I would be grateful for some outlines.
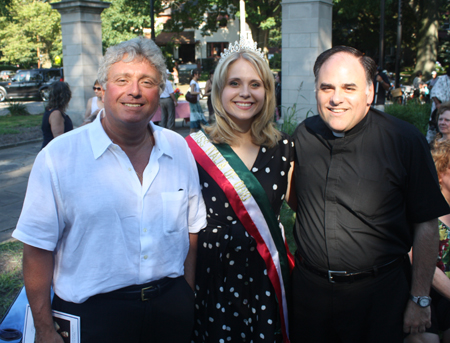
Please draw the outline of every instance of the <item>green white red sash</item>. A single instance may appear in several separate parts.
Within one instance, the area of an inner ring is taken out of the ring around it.
[[[268,198],[261,184],[229,146],[224,144],[214,145],[203,132],[199,131],[185,138],[197,162],[212,177],[225,193],[231,206],[248,233],[252,235],[257,244],[257,250],[264,260],[266,265],[268,276],[274,288],[279,306],[283,337],[284,343],[289,342],[288,317],[288,311],[286,295],[289,285],[290,272],[294,265],[294,260],[289,251],[276,216],[272,209]]]

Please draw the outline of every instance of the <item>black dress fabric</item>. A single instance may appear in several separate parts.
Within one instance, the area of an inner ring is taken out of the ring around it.
[[[42,149],[54,138],[49,121],[50,114],[57,109],[52,109],[50,110],[46,109],[43,116],[41,130],[42,128],[43,136],[43,143],[41,149]],[[61,113],[64,119],[64,133],[65,133],[72,130],[73,128],[73,124],[70,117],[62,112]]]
[[[256,248],[256,242],[246,230],[237,217],[224,193],[208,173],[198,164],[203,196],[207,211],[208,226],[199,232],[196,275],[196,289],[195,324],[192,342],[280,342],[282,338],[279,311],[274,290],[268,277],[265,263]],[[261,147],[251,171],[259,181],[268,196],[274,212],[279,219],[280,209],[286,193],[290,163],[294,157],[293,143],[287,135],[283,137],[274,148]]]

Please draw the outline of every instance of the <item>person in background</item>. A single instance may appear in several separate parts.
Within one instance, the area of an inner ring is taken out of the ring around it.
[[[214,119],[214,107],[213,109],[211,98],[212,84],[214,76],[214,69],[211,69],[209,73],[209,78],[206,83],[205,85],[204,96],[208,96],[207,103],[209,115],[209,122],[212,122]]]
[[[50,144],[37,155],[31,172],[22,212],[12,236],[24,242],[23,261],[24,282],[36,329],[36,342],[63,343],[63,339],[55,329],[51,314],[52,309],[81,317],[80,343],[105,342],[110,343],[141,342],[165,343],[169,342],[188,343],[194,323],[194,287],[197,232],[206,226],[206,213],[194,159],[184,139],[176,133],[156,126],[150,121],[159,107],[159,95],[165,88],[166,71],[165,58],[157,45],[150,39],[139,37],[108,48],[99,66],[98,79],[103,89],[105,116],[99,116],[91,123],[58,138],[58,144]],[[54,292],[53,303],[50,297],[52,285]]]
[[[172,74],[174,79],[174,84],[176,87],[179,83],[179,78],[178,67],[178,63],[176,62],[175,61]]]
[[[206,117],[205,119],[204,115],[203,110],[199,102],[202,95],[198,80],[202,72],[198,69],[193,69],[190,80],[190,91],[192,95],[197,95],[197,103],[189,103],[190,111],[190,133],[198,131],[201,127],[201,125],[207,125]]]
[[[72,94],[69,85],[65,82],[57,81],[50,86],[49,100],[44,112],[42,120],[43,143],[41,149],[42,149],[51,141],[55,138],[73,129],[73,124],[71,119],[65,112],[69,104]]]
[[[447,102],[440,105],[439,109],[437,109],[437,114],[438,118],[437,122],[439,132],[437,133],[434,141],[430,145],[432,151],[436,145],[450,139],[450,102]]]
[[[420,70],[416,72],[416,75],[413,81],[413,88],[418,91],[420,83],[422,82],[422,75],[423,77],[422,70],[421,72]]]
[[[193,341],[199,343],[228,342],[288,342],[288,317],[287,300],[290,288],[290,258],[284,240],[284,230],[279,220],[281,206],[285,198],[289,199],[288,184],[293,168],[293,145],[288,135],[279,132],[274,126],[273,115],[275,108],[274,77],[264,57],[255,50],[240,47],[236,43],[236,48],[224,53],[217,66],[213,83],[212,100],[216,113],[216,122],[200,131],[189,136],[187,140],[197,162],[204,201],[208,210],[207,227],[199,232],[196,284],[197,293]],[[249,43],[242,46],[254,46]]]
[[[434,140],[438,130],[437,123],[438,118],[437,111],[442,103],[449,102],[450,100],[450,68],[448,68],[445,75],[441,75],[438,79],[430,92],[431,104],[432,104],[430,117],[428,130],[426,138],[429,143],[430,143]]]
[[[160,126],[164,128],[169,128],[167,129],[173,130],[175,126],[175,108],[178,104],[177,100],[174,94],[173,88],[171,83],[167,78],[164,85],[166,85],[164,90],[161,94],[160,97],[161,119]],[[166,69],[167,76],[171,75],[170,71]]]
[[[436,83],[438,79],[437,78],[437,73],[436,71],[432,71],[431,74],[431,78],[428,82],[429,90],[431,91],[432,87],[433,88]]]
[[[282,101],[281,76],[281,71],[280,71],[276,74],[275,81],[275,87],[276,107],[276,116],[275,121],[278,119],[280,119],[282,115]]]
[[[439,231],[440,239],[436,271],[434,275],[430,295],[432,299],[431,306],[431,317],[432,325],[424,333],[415,335],[410,335],[406,338],[405,343],[450,343],[450,250],[449,246],[450,230],[450,214],[439,217]],[[438,175],[442,193],[447,202],[450,203],[450,140],[437,142],[432,154]],[[439,335],[443,336],[441,340]]]
[[[435,269],[438,241],[437,218],[450,213],[450,208],[441,193],[437,175],[427,142],[421,132],[414,126],[370,107],[374,96],[374,80],[376,73],[376,64],[372,59],[356,49],[344,46],[336,46],[319,54],[314,65],[315,84],[318,115],[306,118],[293,134],[296,152],[294,178],[297,201],[295,230],[294,234],[297,246],[293,283],[291,343],[351,343],[355,342],[376,343],[401,343],[406,334],[422,333],[430,324],[430,287]],[[412,268],[407,254],[412,248],[415,254]]]
[[[389,80],[386,74],[377,65],[377,73],[373,82],[374,86],[375,95],[374,96],[374,100],[372,106],[377,109],[381,111],[385,111],[386,92],[389,90],[390,86]]]
[[[86,111],[84,117],[84,123],[88,123],[92,122],[100,111],[100,110],[104,108],[104,106],[102,98],[102,90],[101,86],[98,82],[98,80],[95,80],[93,88],[95,95],[95,96],[89,99],[87,103],[87,106]]]

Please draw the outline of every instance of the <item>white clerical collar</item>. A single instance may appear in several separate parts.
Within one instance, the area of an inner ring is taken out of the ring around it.
[[[332,131],[333,135],[336,137],[340,138],[345,137],[345,132],[338,132]]]

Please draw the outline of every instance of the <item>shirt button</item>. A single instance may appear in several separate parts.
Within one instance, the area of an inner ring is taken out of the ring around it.
[[[144,255],[144,256],[145,261],[148,257],[147,255]]]
[[[131,168],[128,168],[128,171],[131,171]]]
[[[144,227],[143,232],[147,232],[147,228],[145,228]]]

